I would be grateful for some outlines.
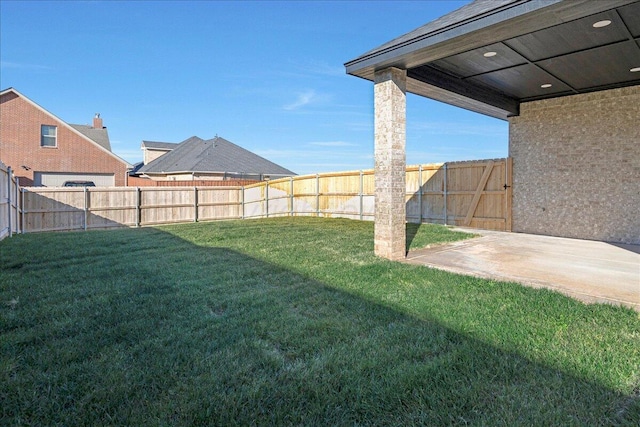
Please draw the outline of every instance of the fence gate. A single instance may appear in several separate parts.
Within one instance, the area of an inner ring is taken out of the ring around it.
[[[506,231],[511,231],[511,195],[512,191],[511,168],[511,158],[474,162],[460,162],[447,164],[447,190],[448,224],[483,229]]]
[[[407,169],[407,220],[414,222],[418,221],[502,231],[511,231],[511,201],[512,187],[511,158],[459,162],[413,167]]]

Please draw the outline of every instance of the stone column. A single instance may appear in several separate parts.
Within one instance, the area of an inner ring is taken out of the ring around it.
[[[376,72],[374,89],[375,131],[375,255],[390,259],[401,259],[406,257],[406,203],[405,199],[406,187],[405,181],[406,169],[406,70],[394,68],[388,68],[383,70]]]

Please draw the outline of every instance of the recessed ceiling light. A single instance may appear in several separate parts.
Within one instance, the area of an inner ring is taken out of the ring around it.
[[[483,56],[486,57],[492,57],[497,55],[497,52],[493,51],[491,51],[484,53]]]
[[[636,68],[632,68],[631,67],[630,72],[640,72],[640,67],[634,67]]]
[[[613,22],[610,20],[603,20],[595,22],[592,26],[595,28],[600,28],[605,27],[611,24]]]
[[[547,84],[543,84],[539,87],[544,88],[548,88],[552,87],[552,84],[546,83]]]

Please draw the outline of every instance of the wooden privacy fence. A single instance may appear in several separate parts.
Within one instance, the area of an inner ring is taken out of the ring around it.
[[[15,233],[20,232],[18,219],[20,216],[19,200],[18,196],[19,192],[19,184],[10,167],[6,167],[4,164],[0,162],[0,240]]]
[[[242,187],[104,187],[61,187],[57,188],[34,187],[21,189],[22,219],[23,232],[74,230],[84,230],[127,226],[132,227],[172,223],[241,218],[240,212]]]
[[[157,187],[25,188],[21,189],[22,227],[24,232],[91,229],[127,226],[131,227],[171,223],[231,219],[241,219],[290,216],[342,217],[363,220],[374,220],[374,170],[367,170],[291,177],[239,187]],[[489,160],[413,166],[407,168],[407,220],[413,222],[427,222],[511,231],[510,198],[511,194],[510,159]]]
[[[265,182],[244,187],[243,208],[243,218],[255,218],[279,216],[303,216],[344,217],[354,219],[373,219],[374,213],[374,170],[366,170],[301,176]]]
[[[406,203],[407,221],[436,223],[494,230],[511,231],[511,159],[498,159],[413,166],[406,169]],[[374,200],[375,186],[373,170],[367,170],[295,177],[244,187],[243,206],[243,218],[303,215],[342,217],[364,220],[373,220],[375,212]]]

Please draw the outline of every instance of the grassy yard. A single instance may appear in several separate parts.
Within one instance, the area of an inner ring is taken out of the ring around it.
[[[323,425],[446,425],[601,426],[640,425],[640,317],[633,310],[605,305],[586,305],[553,292],[458,275],[379,259],[373,256],[373,223],[305,218],[187,224],[154,228],[15,236],[0,243],[0,425],[153,425]],[[410,228],[411,245],[419,246],[463,237],[442,227],[425,225]]]

